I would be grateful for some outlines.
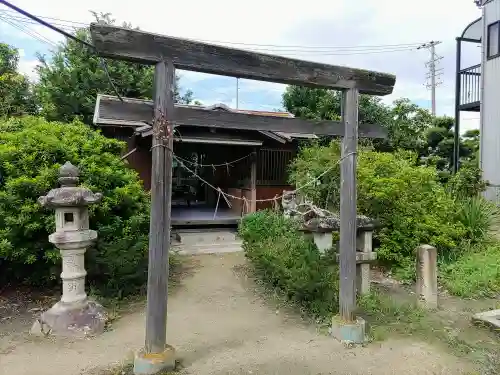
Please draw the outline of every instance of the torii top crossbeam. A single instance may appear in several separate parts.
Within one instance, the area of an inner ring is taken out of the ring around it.
[[[376,95],[387,95],[392,93],[396,78],[391,74],[307,61],[265,54],[155,34],[142,31],[94,23],[90,27],[93,43],[99,53],[104,56],[149,64],[155,64],[166,58],[171,59],[175,67],[180,69],[256,80],[288,84],[292,84],[341,90],[354,88],[365,94]]]

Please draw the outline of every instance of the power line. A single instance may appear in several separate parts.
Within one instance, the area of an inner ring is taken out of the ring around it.
[[[330,53],[333,51],[357,51],[361,52],[368,51],[389,50],[389,52],[400,49],[405,50],[416,49],[423,42],[413,43],[387,44],[377,45],[353,46],[315,46],[293,45],[263,44],[227,41],[200,39],[191,39],[189,40],[218,44],[223,44],[249,46],[257,47],[256,49],[264,51],[275,51],[277,48],[292,52],[320,52]],[[85,28],[89,26],[86,23],[45,16],[34,16],[40,19],[54,20],[59,22],[49,22],[53,25],[57,25],[63,28]],[[34,23],[29,19],[25,19],[16,15],[16,13],[10,10],[4,10],[5,13],[10,12],[16,20],[23,22]],[[74,24],[69,26],[65,23]]]
[[[31,25],[39,25],[38,23],[30,19],[21,16],[17,16],[2,9],[1,11],[0,9],[0,15],[1,15],[5,18],[9,19],[9,20],[18,22]],[[73,31],[77,29],[84,27],[82,26],[72,26],[62,23],[52,22],[52,24],[66,30],[69,30]]]
[[[223,41],[200,39],[189,39],[187,40],[224,45],[237,45],[251,47],[256,47],[251,50],[270,50],[274,51],[278,49],[281,51],[293,51],[316,52],[320,53],[325,52],[339,52],[343,51],[347,52],[352,51],[360,51],[373,50],[371,51],[390,49],[412,49],[417,47],[422,43],[400,44],[374,45],[372,46],[326,46],[282,45],[248,43]]]
[[[0,0],[0,3],[12,9],[26,17],[43,25],[51,29],[52,30],[61,34],[68,38],[88,47],[98,56],[101,64],[106,74],[108,80],[113,90],[119,99],[123,102],[123,98],[122,98],[112,80],[105,61],[98,53],[97,49],[91,44],[45,21],[36,16],[29,13],[10,3],[5,0]]]
[[[63,35],[68,38],[78,42],[85,45],[93,50],[97,52],[94,46],[87,42],[51,24],[36,16],[29,13],[10,3],[5,0],[0,0],[0,3],[12,9],[18,13],[56,32]]]
[[[0,15],[0,20],[1,20],[13,27],[30,36],[34,38],[43,43],[49,44],[53,47],[57,47],[57,45],[52,41],[33,30],[26,26],[17,23],[8,19],[7,19]]]
[[[263,52],[284,53],[288,55],[293,55],[297,56],[306,55],[329,56],[354,55],[374,54],[395,52],[410,51],[415,50],[416,44],[414,45],[399,45],[376,46],[363,48],[354,46],[350,47],[337,47],[338,49],[323,50],[323,51],[310,48],[303,46],[302,49],[284,49],[260,48],[251,48],[252,51],[259,52]],[[20,17],[13,17],[9,14],[8,18],[17,22],[29,24],[37,24],[37,23],[28,19]],[[63,30],[68,31],[74,31],[81,27],[74,26],[70,26],[62,24],[58,24],[51,22],[52,25],[57,26]],[[205,42],[205,40],[196,40],[199,41]],[[285,47],[287,46],[281,46],[278,48]],[[223,42],[215,42],[218,43],[225,43]],[[231,43],[236,45],[237,43]]]
[[[346,50],[340,50],[336,51],[332,50],[328,51],[309,50],[305,49],[301,50],[297,49],[291,49],[287,50],[283,49],[259,48],[252,48],[251,50],[255,52],[270,52],[279,54],[283,53],[287,55],[300,56],[306,55],[323,56],[338,56],[347,55],[345,56],[356,55],[374,54],[409,51],[414,51],[416,47],[402,46],[401,47],[365,49],[355,50],[356,49]],[[20,17],[13,17],[9,15],[8,19],[13,22],[31,24],[37,24],[36,22]],[[54,26],[56,26],[65,31],[74,31],[79,28],[63,25],[59,25],[54,23],[50,23]],[[350,48],[356,48],[355,46]]]
[[[35,17],[37,17],[50,20],[52,21],[56,21],[60,22],[76,24],[83,26],[83,27],[87,27],[89,25],[86,23],[80,22],[51,17],[47,16],[42,16],[38,15]],[[6,9],[7,10],[3,10],[3,12],[13,14],[15,17],[18,12],[14,10]]]
[[[363,50],[348,52],[347,51],[343,52],[314,51],[286,50],[281,50],[254,48],[250,51],[259,52],[270,52],[278,54],[283,53],[289,55],[301,55],[324,56],[343,56],[360,55],[375,54],[395,52],[414,51],[417,49],[415,48],[404,47],[406,48],[398,48],[388,49],[380,50],[382,49],[374,50]]]

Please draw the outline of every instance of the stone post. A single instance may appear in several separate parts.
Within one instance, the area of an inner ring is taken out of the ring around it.
[[[438,307],[438,297],[437,274],[437,251],[435,247],[428,245],[420,245],[416,250],[416,254],[417,258],[416,263],[416,293],[419,304],[423,307],[432,309]]]
[[[62,299],[39,317],[33,325],[31,332],[35,334],[62,336],[82,336],[99,334],[103,331],[107,316],[102,306],[94,302],[88,300],[85,290],[85,280],[84,255],[87,247],[94,243],[97,238],[97,232],[89,229],[88,205],[100,202],[103,196],[99,193],[94,193],[86,188],[77,186],[79,179],[79,169],[67,162],[59,169],[59,182],[62,187],[51,190],[46,196],[39,197],[39,203],[45,207],[55,209],[55,217],[56,231],[49,236],[49,241],[60,249],[62,261]]]
[[[370,261],[376,260],[376,255],[373,251],[372,247],[373,239],[373,228],[359,228],[357,235],[357,246],[356,248],[358,252],[361,252],[360,257],[365,263],[357,263],[357,289],[359,294],[361,295],[370,294],[371,280]]]
[[[314,232],[312,233],[314,242],[318,249],[321,254],[324,254],[325,252],[333,247],[333,235],[331,231],[322,231],[320,232]]]

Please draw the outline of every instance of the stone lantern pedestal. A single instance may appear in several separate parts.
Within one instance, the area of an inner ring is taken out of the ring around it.
[[[103,307],[95,302],[88,300],[85,290],[85,278],[84,255],[87,247],[94,243],[97,238],[97,232],[89,229],[88,205],[100,202],[103,196],[99,193],[94,193],[88,189],[77,186],[79,179],[79,170],[68,161],[60,169],[60,176],[59,180],[61,187],[52,190],[45,196],[39,198],[39,203],[46,207],[55,209],[56,231],[49,236],[49,241],[60,249],[62,260],[62,271],[61,276],[63,288],[61,300],[48,310],[43,313],[35,322],[31,330],[32,334],[63,336],[83,336],[100,334],[104,329],[107,315]]]

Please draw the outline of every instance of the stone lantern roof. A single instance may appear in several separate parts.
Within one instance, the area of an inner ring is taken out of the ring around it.
[[[79,176],[80,172],[78,168],[67,161],[59,170],[59,182],[62,187],[53,189],[45,196],[39,197],[38,201],[42,206],[51,208],[64,207],[82,207],[97,203],[102,199],[102,193],[94,193],[89,189],[77,186],[79,181]]]

